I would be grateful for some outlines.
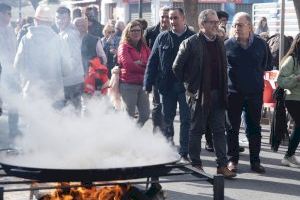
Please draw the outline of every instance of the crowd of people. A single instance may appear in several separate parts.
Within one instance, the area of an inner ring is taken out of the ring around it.
[[[153,132],[163,134],[170,143],[174,145],[174,121],[178,103],[180,116],[179,145],[178,152],[181,157],[179,163],[190,163],[196,168],[203,171],[201,156],[201,136],[205,134],[208,148],[216,153],[217,173],[233,179],[238,171],[239,155],[239,132],[242,118],[244,120],[245,132],[249,143],[250,165],[253,172],[266,173],[260,159],[261,143],[261,113],[263,105],[264,73],[273,69],[272,56],[268,45],[260,33],[268,33],[267,18],[262,18],[256,32],[249,13],[241,12],[234,14],[231,30],[227,30],[228,13],[221,11],[217,11],[211,9],[203,10],[198,17],[199,33],[187,25],[184,11],[180,8],[162,7],[159,12],[160,20],[155,26],[147,27],[147,22],[142,19],[132,21],[126,24],[124,22],[111,20],[103,27],[97,20],[95,8],[87,8],[84,17],[79,9],[74,10],[71,19],[71,10],[66,7],[59,7],[54,15],[47,6],[39,6],[36,10],[33,23],[28,21],[16,34],[9,25],[11,17],[11,7],[1,2],[0,7],[0,62],[2,67],[1,82],[1,90],[7,90],[13,93],[22,93],[23,97],[35,97],[37,91],[41,91],[54,102],[61,101],[63,106],[72,105],[79,113],[82,109],[84,95],[94,96],[97,91],[104,96],[117,92],[122,102],[122,107],[132,119],[136,119],[138,127],[142,127],[150,117],[150,108],[149,94],[152,93],[152,110]],[[286,97],[287,110],[295,121],[295,128],[291,136],[287,153],[281,163],[291,167],[300,167],[300,162],[294,155],[300,141],[299,103],[300,99],[300,38],[298,34],[281,64],[277,85],[289,91]],[[18,110],[13,106],[8,106],[9,133],[12,138],[18,133]],[[9,104],[6,97],[2,97],[5,104]]]

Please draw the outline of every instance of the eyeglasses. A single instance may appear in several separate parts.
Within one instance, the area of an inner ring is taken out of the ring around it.
[[[250,24],[242,23],[236,23],[231,25],[233,26],[231,27],[235,28],[239,27],[240,28],[244,27],[249,25]]]
[[[174,17],[169,17],[170,20],[176,20],[180,17],[176,16],[172,16]]]
[[[221,22],[219,21],[205,21],[205,23],[207,23],[211,25],[217,25]]]
[[[112,34],[116,32],[114,31],[108,31],[108,34]]]
[[[137,33],[141,32],[141,29],[133,29],[129,31],[132,33]]]

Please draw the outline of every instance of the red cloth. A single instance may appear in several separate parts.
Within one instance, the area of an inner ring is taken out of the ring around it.
[[[90,94],[94,94],[96,88],[95,87],[95,83],[96,79],[99,79],[102,83],[104,85],[101,90],[101,94],[104,94],[104,96],[107,92],[108,87],[108,83],[106,87],[105,84],[109,82],[108,73],[108,68],[104,65],[103,65],[98,57],[95,57],[89,61],[90,65],[89,66],[89,70],[87,75],[85,78],[85,87],[84,89],[85,93]]]
[[[264,79],[264,86],[263,99],[264,105],[267,105],[273,107],[275,106],[276,100],[272,98],[273,93],[277,86],[276,85],[274,82],[276,82],[279,72],[278,70],[272,70],[274,71],[269,71],[265,72]],[[272,85],[273,82],[273,87]]]
[[[120,65],[121,70],[120,77],[120,81],[124,83],[137,84],[142,85],[143,83],[144,75],[146,67],[150,53],[150,49],[145,45],[143,45],[140,52],[137,51],[134,47],[127,43],[121,43],[118,49],[118,62]],[[135,62],[140,60],[141,64],[136,64]]]

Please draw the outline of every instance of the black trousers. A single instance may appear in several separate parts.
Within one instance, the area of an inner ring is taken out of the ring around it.
[[[260,163],[259,155],[261,148],[261,128],[260,124],[261,116],[261,111],[263,102],[262,95],[262,91],[261,93],[249,95],[245,95],[238,93],[229,93],[228,100],[228,118],[231,125],[231,129],[227,133],[228,155],[230,156],[230,160],[238,164],[239,156],[239,132],[241,121],[241,115],[243,111],[245,112],[246,134],[249,141],[250,159],[250,163],[252,164],[256,163]]]
[[[286,157],[289,157],[294,155],[297,148],[299,144],[300,140],[300,101],[298,101],[286,100],[285,103],[286,106],[288,111],[295,123],[295,126],[293,131],[290,137],[289,146],[288,145],[288,150],[286,153]]]

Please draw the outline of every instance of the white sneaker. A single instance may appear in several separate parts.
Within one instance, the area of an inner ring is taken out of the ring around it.
[[[300,168],[300,162],[295,156],[294,154],[293,156],[289,157],[284,157],[281,162],[283,165],[295,168]]]

